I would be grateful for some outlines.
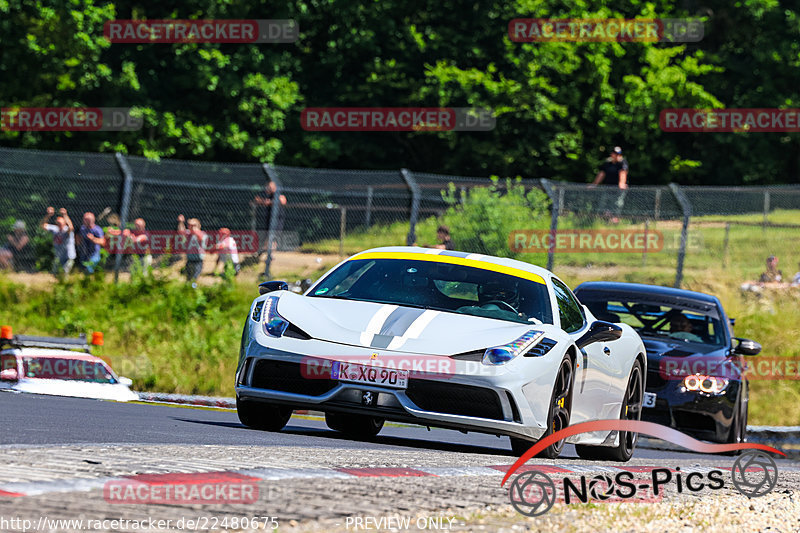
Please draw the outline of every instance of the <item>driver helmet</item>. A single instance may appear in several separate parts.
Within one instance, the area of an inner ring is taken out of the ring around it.
[[[478,286],[478,299],[481,304],[494,300],[506,302],[516,309],[519,309],[519,288],[517,282],[508,282],[504,283],[493,281]]]

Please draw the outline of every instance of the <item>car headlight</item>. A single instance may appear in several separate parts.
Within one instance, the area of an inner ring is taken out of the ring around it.
[[[290,323],[277,313],[277,306],[279,298],[275,296],[269,296],[264,302],[262,314],[264,331],[269,335],[275,337],[281,337],[288,327]]]
[[[502,346],[493,347],[486,350],[482,359],[483,364],[490,365],[501,365],[524,353],[536,345],[544,336],[544,332],[535,330],[531,330],[512,342]]]
[[[726,389],[729,383],[728,379],[723,377],[711,376],[699,374],[691,374],[693,375],[686,376],[683,381],[683,386],[686,391],[698,391],[710,394],[720,394]]]

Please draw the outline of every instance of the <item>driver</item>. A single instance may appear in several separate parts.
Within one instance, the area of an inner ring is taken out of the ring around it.
[[[693,333],[693,328],[691,323],[687,317],[681,313],[673,316],[670,321],[670,336],[674,338],[686,340],[693,342],[702,342],[702,339],[697,335]]]
[[[509,306],[514,309],[514,312],[519,313],[518,309],[520,303],[518,282],[509,283],[489,282],[478,286],[478,300],[482,307],[488,304],[496,306],[499,309],[510,311]],[[499,304],[496,302],[503,302],[509,305]]]

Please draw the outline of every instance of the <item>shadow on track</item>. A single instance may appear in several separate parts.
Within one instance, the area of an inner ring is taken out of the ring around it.
[[[415,438],[379,435],[373,438],[361,440],[353,439],[342,433],[325,428],[316,428],[293,426],[291,423],[278,433],[309,437],[333,439],[356,443],[383,445],[432,450],[466,453],[510,456],[514,456],[513,452],[507,449],[459,443],[440,442]],[[220,422],[172,417],[174,420],[197,424],[243,429],[260,433],[263,431],[247,427],[238,422]],[[508,445],[503,437],[497,440],[499,445]]]

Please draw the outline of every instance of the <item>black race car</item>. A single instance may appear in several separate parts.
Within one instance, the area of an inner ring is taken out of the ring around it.
[[[744,357],[758,354],[762,347],[754,341],[732,337],[733,320],[728,318],[720,302],[716,297],[698,292],[651,285],[611,282],[586,282],[576,287],[575,295],[600,320],[631,325],[643,340],[648,356],[648,369],[642,419],[672,427],[701,439],[723,443],[738,443],[746,440],[748,393],[748,382],[743,372],[745,365]]]

